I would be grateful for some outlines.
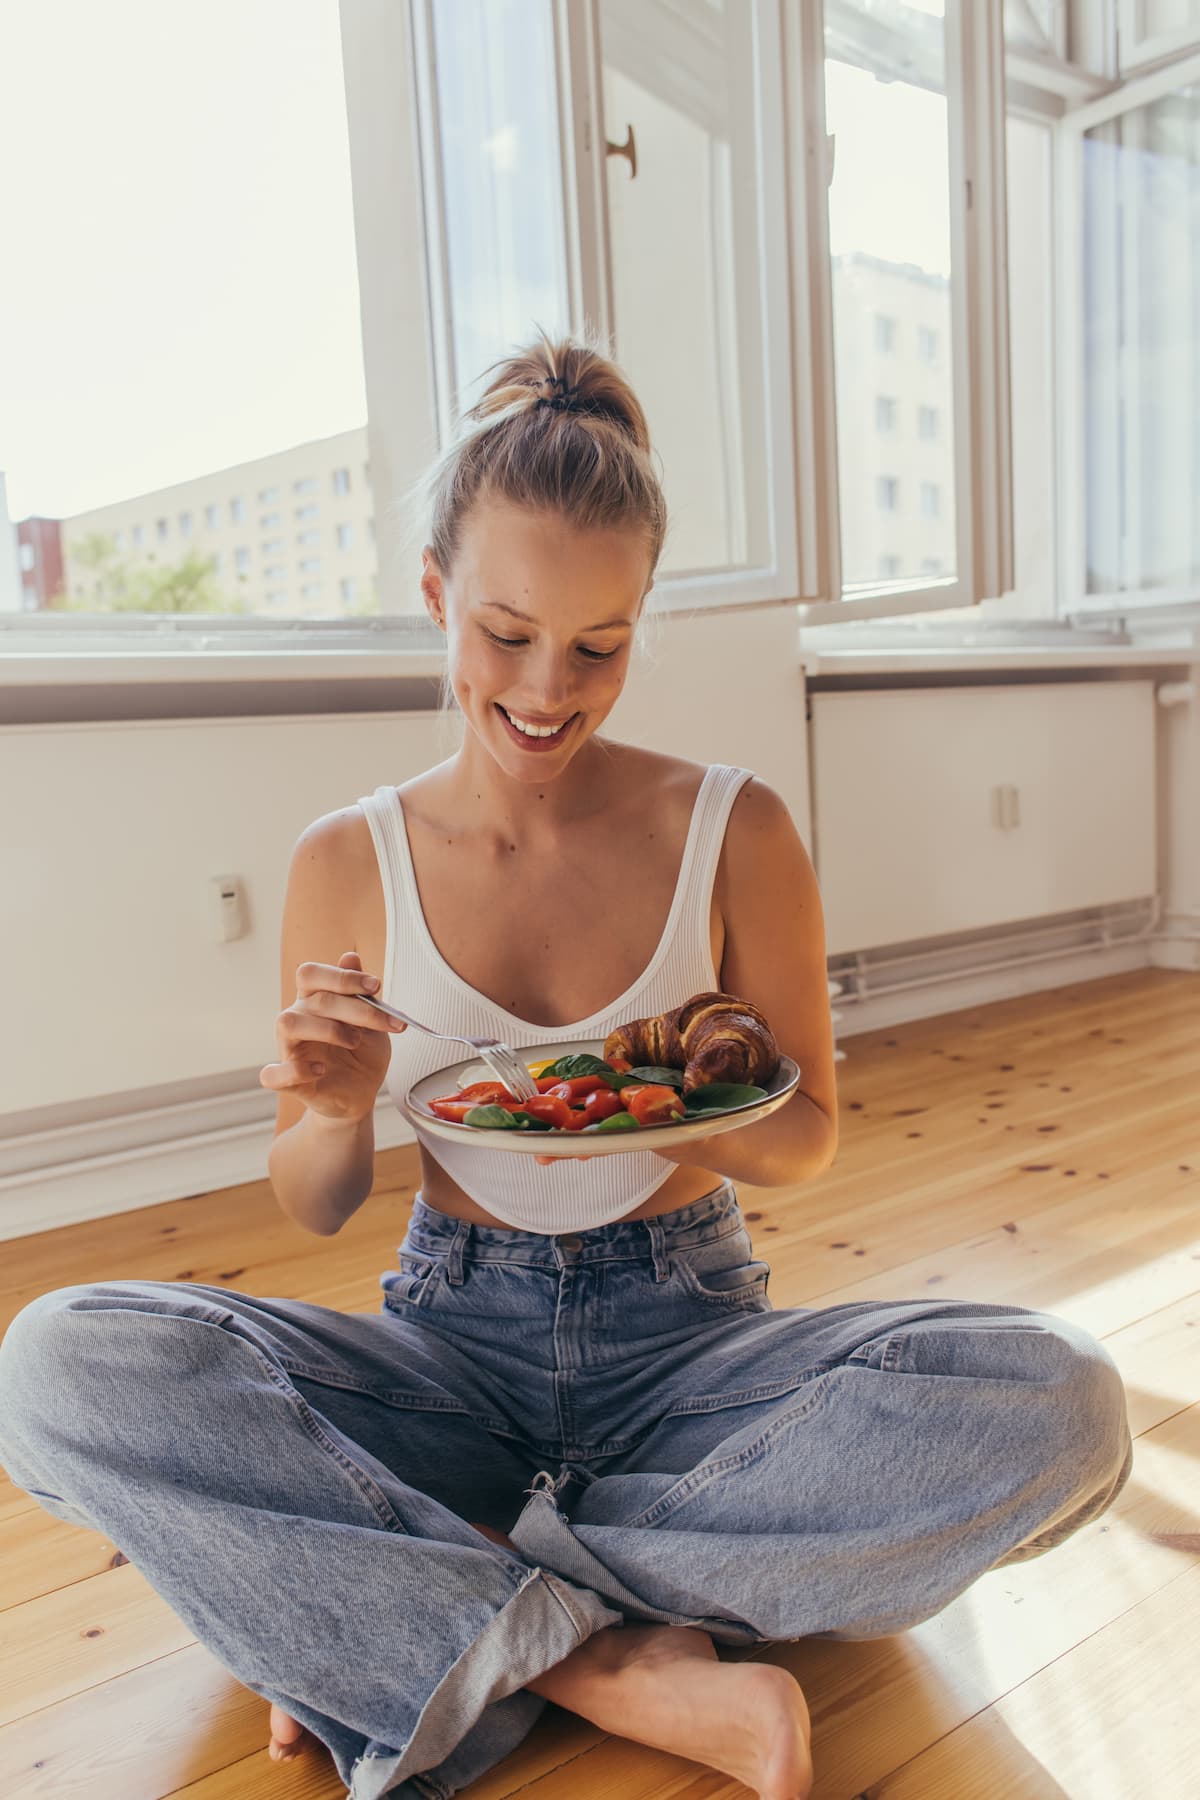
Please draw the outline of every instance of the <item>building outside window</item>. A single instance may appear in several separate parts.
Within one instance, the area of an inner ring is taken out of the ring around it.
[[[245,516],[244,501],[239,497],[235,497],[230,500],[230,517],[232,522],[237,523],[244,522]]]
[[[217,528],[219,521],[219,507],[215,504],[210,504],[205,507],[205,524],[207,528],[212,529]]]
[[[259,503],[266,504],[279,499],[279,488],[276,486],[270,486],[259,491],[258,496]]]
[[[901,572],[901,558],[894,554],[882,554],[879,559],[879,573],[882,578],[893,578],[899,576]]]
[[[295,508],[295,518],[300,519],[315,519],[319,514],[319,507],[317,503],[310,502]]]
[[[302,599],[309,600],[321,599],[321,584],[317,582],[315,583],[307,583],[302,586],[300,591]]]
[[[353,600],[356,596],[357,586],[355,579],[351,577],[343,577],[339,584],[340,598],[345,601]]]
[[[930,518],[937,518],[940,513],[940,490],[937,484],[932,482],[921,482],[920,504],[922,516]]]
[[[939,434],[939,420],[938,409],[932,406],[920,405],[918,413],[918,431],[920,438],[927,440],[936,440]]]
[[[250,555],[249,550],[244,547],[240,547],[235,550],[234,560],[237,573],[243,573],[249,569]]]
[[[343,551],[351,549],[353,544],[353,527],[351,523],[346,522],[337,524],[337,548]]]
[[[877,395],[875,403],[876,428],[879,433],[891,433],[896,430],[897,420],[897,403],[894,397]]]
[[[350,471],[346,468],[338,468],[333,471],[332,482],[334,495],[344,495],[350,492]]]
[[[142,548],[144,534],[143,528],[140,524],[137,524],[132,527],[131,533],[133,548]]]
[[[877,476],[876,486],[877,504],[881,510],[894,511],[898,510],[899,488],[898,478],[886,475]]]
[[[927,364],[932,364],[936,362],[938,353],[938,333],[935,329],[924,326],[919,326],[917,332],[917,349],[918,359]]]
[[[285,545],[280,537],[262,542],[261,551],[264,556],[274,555],[282,553]]]
[[[887,315],[875,314],[875,338],[876,348],[882,352],[889,353],[896,349],[896,334],[897,322],[895,318]]]
[[[157,537],[161,541],[167,539],[169,527],[167,519],[159,519],[156,524]]]
[[[192,516],[190,511],[182,511],[179,516],[179,529],[182,536],[190,536],[192,528]]]
[[[307,530],[297,534],[297,542],[301,545],[316,545],[320,543],[321,533],[317,530]]]
[[[301,560],[298,565],[300,573],[305,574],[320,573],[320,557]]]
[[[293,484],[293,490],[297,493],[308,493],[315,492],[317,488],[317,482],[314,477],[298,478]]]
[[[272,565],[264,568],[263,573],[263,579],[268,581],[285,579],[287,573],[286,565]]]
[[[273,512],[267,514],[261,515],[259,521],[260,529],[270,529],[273,527],[278,527],[281,521],[281,515],[277,512]]]

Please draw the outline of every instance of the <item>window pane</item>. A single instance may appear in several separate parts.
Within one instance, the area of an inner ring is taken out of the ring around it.
[[[543,327],[553,335],[569,327],[562,221],[562,194],[551,9],[521,0],[457,0],[456,5],[431,7],[437,91],[437,121],[448,273],[451,340],[447,347],[455,411],[465,411],[487,386],[488,366]]]
[[[1083,137],[1086,532],[1087,591],[1097,594],[1196,584],[1200,567],[1200,84],[1191,86],[1094,128]]]
[[[829,192],[843,573],[845,592],[878,581],[884,558],[898,576],[920,580],[935,559],[948,576],[956,566],[950,291],[951,272],[948,138],[942,0],[897,0],[883,12],[867,0],[825,0],[825,77],[827,129],[835,138],[834,174]],[[895,397],[896,425],[884,445],[876,428],[875,397],[881,379]],[[893,480],[899,453],[906,480]],[[936,488],[937,504],[919,497]]]
[[[66,582],[47,578],[31,601],[38,608],[67,604],[89,612],[279,612],[280,596],[249,538],[267,501],[303,482],[330,492],[335,472],[366,461],[366,411],[337,0],[107,0],[100,6],[45,0],[4,9],[2,57],[9,72],[0,109],[0,160],[7,171],[4,240],[20,247],[19,278],[6,281],[0,347],[0,453],[14,519],[40,518],[60,545]],[[347,609],[332,576],[304,598],[303,614],[336,616]],[[355,573],[374,602],[374,552],[366,529],[356,534]],[[365,523],[371,496],[358,482],[343,504]]]
[[[672,523],[659,574],[767,565],[772,558],[767,451],[760,240],[781,222],[762,219],[753,8],[739,0],[672,0],[671,5],[633,6],[626,0],[599,0],[605,128],[610,143],[626,144],[632,131],[637,160],[636,178],[626,156],[607,157],[607,194],[613,273],[615,350],[647,410]]]

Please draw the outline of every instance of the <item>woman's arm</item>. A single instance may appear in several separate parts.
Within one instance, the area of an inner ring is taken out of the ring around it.
[[[797,1061],[801,1072],[798,1093],[774,1114],[742,1129],[680,1145],[678,1151],[656,1151],[671,1163],[694,1165],[757,1186],[786,1186],[817,1176],[835,1160],[838,1143],[837,1091],[822,902],[811,860],[783,799],[768,785],[755,777],[741,788],[731,812],[716,883],[716,896],[726,927],[720,977],[722,991],[752,1001],[767,1017],[782,1052]]]

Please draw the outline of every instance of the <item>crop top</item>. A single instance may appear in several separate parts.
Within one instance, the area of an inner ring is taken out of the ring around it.
[[[721,988],[719,972],[713,969],[710,935],[711,899],[727,823],[737,793],[753,771],[715,763],[707,768],[695,800],[673,899],[659,943],[639,978],[602,1011],[569,1024],[549,1026],[519,1019],[470,986],[450,967],[436,946],[422,910],[400,797],[392,785],[360,798],[376,850],[385,900],[386,942],[380,996],[438,1030],[502,1039],[516,1051],[542,1044],[604,1038],[619,1025],[677,1007],[697,993]],[[589,1229],[624,1217],[646,1200],[678,1167],[650,1151],[538,1164],[533,1157],[492,1150],[485,1142],[449,1142],[412,1123],[423,1148],[478,1205],[512,1227],[547,1235]],[[398,1107],[413,1084],[427,1074],[467,1059],[471,1051],[410,1028],[393,1036],[386,1088]]]

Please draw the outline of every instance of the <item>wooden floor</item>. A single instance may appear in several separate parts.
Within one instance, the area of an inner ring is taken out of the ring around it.
[[[1152,969],[853,1037],[840,1073],[841,1149],[833,1169],[797,1190],[739,1189],[759,1254],[770,1260],[775,1307],[929,1295],[1022,1304],[1072,1319],[1103,1340],[1123,1372],[1137,1444],[1133,1476],[1110,1511],[1044,1557],[989,1574],[936,1618],[903,1635],[855,1644],[800,1640],[755,1651],[796,1674],[813,1712],[817,1800],[1195,1800],[1200,1778],[1200,976]],[[186,1792],[190,1800],[334,1800],[345,1792],[323,1748],[287,1766],[267,1758],[267,1707],[212,1659],[109,1540],[50,1518],[22,1491],[0,1481],[0,1795],[6,1800],[150,1800]],[[281,1216],[265,1182],[0,1244],[0,1330],[36,1294],[74,1282],[141,1276],[235,1286],[252,1294],[296,1296],[349,1311],[373,1311],[412,1202],[415,1150],[381,1153],[373,1199],[335,1240],[307,1236]],[[471,1800],[698,1800],[747,1794],[728,1778],[604,1733],[551,1706],[523,1746],[468,1791]]]

